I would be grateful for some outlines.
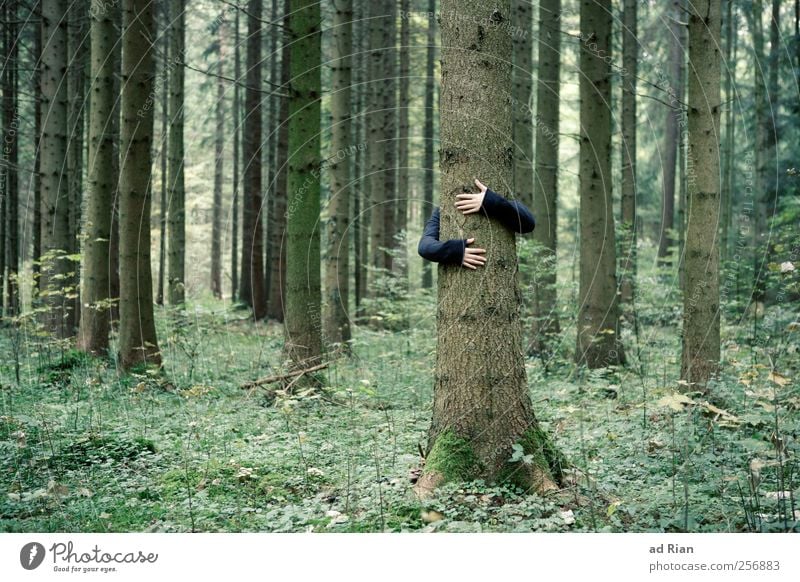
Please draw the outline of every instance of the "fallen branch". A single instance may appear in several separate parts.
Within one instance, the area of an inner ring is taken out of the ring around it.
[[[241,389],[248,389],[289,379],[301,376],[305,374],[317,371],[328,367],[329,361],[306,369],[292,371],[284,374],[270,376],[241,384]]]

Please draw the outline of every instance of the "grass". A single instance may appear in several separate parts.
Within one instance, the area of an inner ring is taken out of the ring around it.
[[[113,361],[83,357],[30,335],[23,344],[20,383],[16,383],[13,357],[0,362],[0,529],[9,532],[45,531],[96,532],[157,531],[316,531],[325,532],[404,531],[797,531],[797,442],[800,395],[789,377],[778,376],[727,328],[729,358],[711,404],[701,395],[676,396],[679,352],[675,328],[652,323],[639,350],[643,364],[579,374],[562,352],[546,366],[531,357],[526,366],[537,417],[572,464],[565,489],[544,498],[480,482],[446,484],[430,499],[419,503],[411,492],[410,472],[419,465],[418,445],[424,446],[431,412],[435,341],[432,317],[415,316],[408,331],[384,332],[356,328],[353,357],[334,361],[325,372],[329,392],[268,399],[260,390],[241,390],[242,383],[281,369],[282,330],[276,324],[250,324],[243,313],[215,303],[198,304],[181,318],[162,310],[157,317],[166,368],[119,375]],[[435,306],[431,296],[420,296],[414,314],[434,314]],[[0,353],[10,354],[11,329],[0,331]]]

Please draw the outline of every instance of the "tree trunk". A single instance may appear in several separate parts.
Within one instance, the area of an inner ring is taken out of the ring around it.
[[[240,52],[240,23],[239,10],[235,10],[234,62],[234,75],[235,81],[233,103],[234,134],[233,139],[233,187],[231,217],[232,228],[231,241],[231,300],[235,301],[239,296],[240,289],[239,284],[240,279],[238,258],[240,201],[240,145],[242,128],[240,110],[241,61]]]
[[[352,27],[353,13],[352,0],[334,0],[333,35],[331,118],[331,143],[328,168],[330,172],[331,198],[329,209],[326,272],[326,288],[328,308],[325,333],[327,342],[344,344],[352,339],[349,321],[349,247],[348,243],[351,189],[351,168],[352,123],[350,114],[352,74]]]
[[[40,261],[42,254],[42,179],[41,170],[42,148],[42,110],[43,92],[42,88],[43,78],[42,48],[43,36],[43,23],[35,27],[32,59],[34,68],[33,92],[35,96],[34,111],[34,165],[33,188],[34,192],[33,225],[33,265],[32,270],[34,277],[33,286],[36,293],[41,292]],[[32,13],[41,20],[42,14],[42,2],[37,2],[34,6]]]
[[[367,150],[369,154],[369,164],[368,168],[370,204],[370,264],[373,270],[368,272],[366,293],[368,297],[373,296],[374,279],[388,263],[384,237],[385,228],[384,217],[384,208],[388,203],[384,174],[386,170],[385,124],[386,120],[382,110],[385,106],[385,95],[386,85],[383,80],[386,74],[385,59],[386,50],[385,43],[388,37],[384,33],[386,17],[385,10],[386,4],[385,0],[376,0],[369,3],[369,42],[368,47],[369,71],[368,75],[369,97],[367,120]]]
[[[518,32],[512,35],[513,47],[513,87],[512,92],[513,114],[513,136],[514,158],[513,190],[516,198],[531,208],[533,203],[533,87],[532,78],[533,74],[532,55],[533,10],[530,0],[512,0],[513,21]]]
[[[20,313],[20,303],[18,277],[20,259],[19,232],[19,183],[18,179],[19,135],[21,121],[18,106],[19,37],[18,12],[15,3],[7,3],[5,17],[6,46],[5,51],[5,65],[3,73],[3,130],[2,159],[3,165],[0,195],[5,205],[5,211],[0,210],[0,221],[4,221],[0,243],[3,253],[0,261],[0,314],[3,306],[3,270],[7,268],[7,276],[5,281],[6,303],[6,315],[13,317]]]
[[[669,61],[671,86],[667,88],[671,107],[666,111],[664,141],[663,149],[664,153],[662,179],[662,193],[661,222],[659,240],[658,257],[662,263],[669,263],[669,255],[670,249],[675,243],[673,238],[675,206],[676,172],[679,145],[680,99],[680,69],[684,54],[680,41],[681,35],[681,21],[685,19],[685,11],[681,0],[673,0],[670,14],[668,39],[670,46]]]
[[[320,4],[316,0],[292,0],[290,4],[289,28],[291,36],[291,78],[289,106],[289,156],[287,222],[286,228],[287,250],[285,329],[285,349],[294,366],[301,368],[321,356],[320,232],[319,228],[320,198],[321,66]]]
[[[68,16],[66,0],[44,0],[42,4],[42,90],[43,120],[41,138],[41,200],[42,204],[41,243],[42,258],[40,284],[40,294],[44,299],[45,309],[42,322],[46,330],[61,338],[71,337],[74,333],[74,304],[73,297],[75,290],[72,286],[77,265],[66,257],[71,253],[70,224],[69,177],[67,173],[68,73]]]
[[[225,42],[225,22],[219,24],[218,37],[218,62],[217,97],[215,105],[215,157],[214,186],[212,218],[211,278],[210,285],[213,296],[222,299],[222,215],[224,168],[223,159],[224,153],[225,111],[225,83],[223,78],[224,74]]]
[[[281,96],[280,103],[278,138],[276,164],[278,170],[272,201],[273,222],[269,226],[270,247],[272,247],[271,260],[270,291],[267,314],[269,318],[280,322],[284,321],[286,293],[286,222],[287,186],[289,139],[289,98]],[[284,0],[283,22],[284,28],[282,37],[281,60],[281,94],[288,95],[291,77],[291,40],[288,30],[288,24],[290,11],[290,0]]]
[[[161,115],[160,180],[161,184],[159,210],[159,262],[156,301],[157,305],[164,305],[167,249],[167,228],[169,207],[168,188],[169,179],[168,174],[168,143],[170,83],[170,30],[169,7],[164,6],[164,11],[167,23],[162,29],[162,51],[161,64],[162,68],[161,89]]]
[[[264,285],[262,207],[262,149],[261,145],[262,123],[261,90],[261,28],[262,0],[248,0],[247,80],[245,94],[245,121],[243,150],[245,167],[244,168],[244,208],[242,262],[241,297],[252,307],[254,320],[263,319],[266,315],[266,301]]]
[[[480,0],[443,0],[441,6],[442,55],[441,118],[441,240],[474,237],[476,245],[487,249],[487,265],[477,272],[452,265],[439,265],[436,369],[433,414],[424,473],[417,486],[418,493],[425,494],[443,481],[481,478],[491,481],[509,480],[536,490],[553,489],[560,476],[560,459],[535,419],[528,390],[522,344],[515,235],[481,213],[463,216],[453,207],[457,194],[471,190],[474,176],[499,189],[513,180],[512,110],[510,101],[496,98],[512,89],[512,41],[504,24],[510,22],[510,0],[502,0],[490,6]],[[528,458],[512,462],[513,445],[520,444]]]
[[[113,168],[112,173],[116,180],[113,184],[113,191],[111,233],[108,262],[109,276],[109,293],[111,300],[111,308],[110,312],[112,329],[118,326],[120,318],[120,293],[121,289],[120,274],[120,224],[119,209],[120,199],[119,182],[121,158],[121,92],[122,42],[114,42],[112,47],[113,75],[113,109],[110,128],[112,135],[116,137],[113,141],[114,149],[112,159]],[[115,31],[119,39],[122,29],[122,12],[118,3],[117,10],[111,11]]]
[[[354,110],[359,113],[352,118],[353,143],[357,146],[354,159],[354,170],[352,196],[352,209],[353,271],[355,315],[359,318],[362,314],[362,301],[366,286],[366,265],[367,255],[365,247],[367,235],[366,228],[368,223],[365,219],[365,181],[364,172],[366,155],[364,146],[365,140],[365,121],[364,112],[366,105],[365,72],[365,44],[368,28],[365,17],[368,13],[365,2],[357,1],[354,6],[352,95],[354,95]]]
[[[400,279],[400,287],[406,290],[408,286],[408,263],[407,246],[408,202],[411,196],[409,181],[409,90],[411,81],[410,74],[410,19],[408,15],[411,0],[401,0],[400,38],[398,51],[399,57],[399,88],[397,114],[399,118],[398,123],[397,146],[398,151],[397,166],[397,192],[396,227],[397,239],[394,246],[395,273]]]
[[[114,196],[119,177],[116,173],[117,166],[114,162],[116,135],[112,133],[112,117],[115,111],[114,77],[115,69],[112,51],[118,37],[113,16],[116,7],[105,9],[103,0],[92,0],[90,80],[90,93],[88,169],[86,212],[83,234],[84,241],[82,291],[82,312],[78,340],[79,349],[97,355],[107,353],[109,346],[110,318],[110,275],[109,260]]]
[[[269,178],[266,191],[268,198],[265,203],[266,222],[265,247],[265,296],[268,302],[271,293],[272,281],[272,266],[273,255],[276,251],[269,242],[272,235],[271,230],[275,223],[274,208],[278,171],[276,162],[278,155],[279,129],[282,122],[279,118],[280,96],[272,94],[267,97],[270,123],[267,130],[267,162],[266,166],[269,170]],[[280,31],[276,26],[271,29],[269,37],[269,78],[271,87],[278,87],[280,76],[279,66],[280,60],[278,56]],[[278,7],[281,0],[271,0],[271,9],[270,20],[274,23],[278,22]],[[267,316],[269,316],[269,305],[267,305]]]
[[[434,159],[434,126],[435,112],[434,108],[435,86],[436,24],[436,0],[428,0],[428,15],[426,61],[426,74],[424,103],[425,115],[423,135],[424,145],[424,180],[423,187],[424,202],[421,214],[422,228],[433,210],[435,176]],[[433,288],[433,270],[431,262],[423,260],[422,283],[423,288]]]
[[[621,156],[622,170],[621,193],[621,227],[623,231],[622,244],[620,298],[621,303],[633,304],[636,274],[636,166],[637,144],[636,139],[637,107],[636,103],[638,51],[637,24],[637,0],[625,0],[623,16],[623,63],[624,74],[621,78],[622,88],[622,147]]]
[[[185,20],[186,0],[170,0],[172,25],[170,37],[172,67],[170,77],[170,114],[169,151],[169,171],[168,254],[168,290],[169,302],[172,306],[182,304],[185,300],[185,195],[184,172],[184,136]]]
[[[532,209],[537,222],[533,235],[540,248],[542,269],[541,275],[537,273],[534,284],[534,318],[529,349],[532,353],[541,353],[547,350],[551,338],[560,332],[556,291],[557,215],[559,151],[561,28],[561,0],[542,0],[539,6],[539,35],[535,161],[535,176]]]
[[[722,201],[722,228],[720,248],[722,261],[727,260],[728,256],[733,200],[733,183],[735,120],[734,111],[735,105],[735,67],[737,60],[735,45],[735,38],[739,36],[733,33],[739,29],[734,24],[735,13],[734,8],[734,0],[726,0],[725,36],[726,40],[725,47],[726,54],[725,59],[725,98],[726,102],[725,113],[725,121],[724,146],[722,157],[723,168],[722,173],[722,187],[721,191]]]
[[[611,68],[610,64],[612,16],[610,0],[581,0],[580,91],[580,274],[576,361],[592,369],[625,363],[620,334],[616,273],[614,214],[612,204],[611,141]]]
[[[143,40],[155,38],[152,0],[123,0],[122,65],[122,109],[120,183],[119,189],[120,241],[120,309],[119,358],[122,368],[127,370],[139,364],[159,365],[161,361],[154,322],[149,228],[141,228],[150,223],[151,193],[150,189],[153,110],[149,102],[154,88],[154,69],[151,45]]]
[[[689,4],[688,149],[688,189],[686,250],[681,379],[702,387],[718,371],[720,352],[718,223],[719,217],[719,137],[720,93],[720,0],[698,0]]]
[[[383,262],[382,267],[386,270],[385,275],[391,275],[393,267],[393,252],[396,247],[396,239],[398,232],[396,217],[397,211],[397,169],[398,155],[397,132],[397,74],[396,21],[397,13],[396,0],[383,0],[383,25],[384,45],[382,78],[384,103],[383,104],[383,119],[382,138],[384,142],[384,152],[385,160],[383,170],[385,203],[381,207],[383,214],[383,225],[381,230],[383,237],[382,245],[387,251],[382,254]]]

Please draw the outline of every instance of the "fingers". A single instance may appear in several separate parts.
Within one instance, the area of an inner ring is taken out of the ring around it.
[[[478,266],[483,266],[486,264],[485,249],[477,248],[466,248],[462,261],[462,266],[475,270]],[[468,245],[470,241],[474,241],[474,239],[468,239]]]
[[[474,243],[475,239],[473,238],[468,238],[466,242],[467,245]]]
[[[481,191],[482,192],[486,190],[488,188],[476,178],[474,180],[475,184]]]

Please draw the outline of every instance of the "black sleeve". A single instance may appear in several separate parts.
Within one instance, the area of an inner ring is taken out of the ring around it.
[[[533,231],[535,227],[535,221],[534,217],[528,208],[520,202],[515,200],[508,200],[491,190],[487,189],[482,206],[488,217],[496,219],[508,229],[514,232],[522,234],[528,233]]]
[[[443,242],[439,241],[439,235],[440,215],[439,208],[436,208],[426,223],[423,234],[418,246],[418,252],[420,256],[430,261],[446,264],[454,264],[459,265],[462,263],[466,241],[461,239],[454,239]]]

